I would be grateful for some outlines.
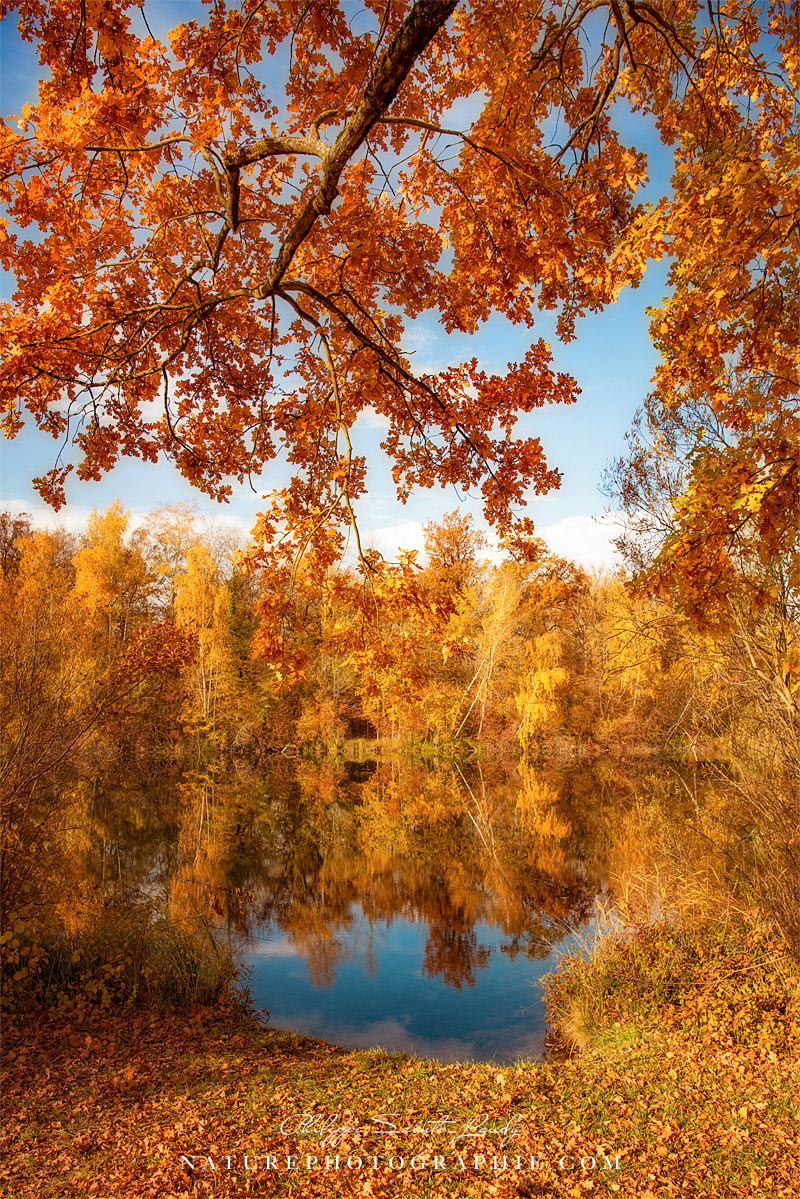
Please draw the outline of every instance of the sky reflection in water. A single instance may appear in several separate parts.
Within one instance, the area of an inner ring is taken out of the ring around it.
[[[373,930],[360,909],[354,925],[342,939],[344,953],[330,985],[315,986],[305,960],[285,936],[273,942],[254,942],[244,955],[252,970],[248,984],[257,1006],[269,1008],[272,1027],[306,1033],[349,1048],[381,1047],[445,1061],[467,1060],[509,1062],[526,1057],[540,1058],[544,1050],[545,1024],[540,991],[534,981],[551,968],[551,958],[535,961],[520,952],[513,960],[499,948],[509,942],[500,929],[481,923],[475,929],[480,947],[490,950],[485,964],[474,971],[474,984],[456,987],[423,973],[427,929],[424,924],[400,918]],[[358,952],[358,946],[371,941],[371,957]]]
[[[599,883],[597,864],[585,860],[592,840],[585,813],[590,809],[580,788],[497,764],[476,766],[466,775],[459,768],[393,761],[374,764],[354,782],[352,769],[337,780],[311,764],[297,764],[297,773],[260,806],[258,821],[261,857],[240,872],[240,884],[252,897],[239,957],[251,968],[248,984],[257,1007],[268,1009],[271,1024],[350,1047],[400,1049],[446,1061],[468,1059],[507,1062],[544,1053],[545,1019],[538,978],[552,968],[568,927],[577,928],[588,919]]]
[[[211,924],[220,946],[230,946],[250,971],[248,984],[257,1007],[269,1010],[272,1026],[299,1031],[348,1047],[384,1047],[438,1058],[510,1061],[543,1053],[545,1025],[541,990],[533,982],[551,968],[567,931],[587,922],[607,874],[605,826],[617,789],[582,770],[550,772],[495,760],[464,764],[395,759],[370,762],[277,760],[220,762],[147,781],[132,776],[78,780],[75,808],[91,814],[93,836],[86,842],[86,885],[101,894],[142,890],[161,896],[170,918]]]

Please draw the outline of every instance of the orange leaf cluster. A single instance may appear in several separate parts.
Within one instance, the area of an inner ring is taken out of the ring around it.
[[[403,344],[409,319],[432,312],[446,331],[472,333],[493,314],[530,327],[538,309],[556,312],[559,338],[571,340],[579,317],[610,302],[658,256],[673,257],[672,295],[652,319],[662,357],[651,408],[658,426],[689,402],[707,404],[727,440],[719,463],[698,443],[686,508],[677,512],[665,570],[679,569],[691,597],[723,570],[727,542],[744,515],[772,550],[783,547],[798,523],[797,326],[797,152],[793,102],[798,80],[796,8],[788,2],[665,0],[643,2],[446,0],[393,4],[368,0],[357,18],[344,0],[323,4],[294,0],[223,2],[159,39],[157,14],[130,0],[82,4],[21,0],[2,9],[18,12],[21,35],[38,46],[43,76],[37,101],[3,129],[1,193],[10,219],[0,247],[0,265],[16,275],[17,291],[0,312],[4,352],[0,396],[6,435],[17,435],[28,417],[73,450],[37,483],[49,503],[63,504],[68,473],[95,480],[125,455],[170,456],[189,481],[219,499],[281,458],[296,472],[255,530],[265,566],[313,546],[323,560],[333,555],[365,489],[366,462],[354,452],[350,432],[364,413],[379,413],[400,499],[414,488],[450,484],[481,490],[487,518],[510,535],[527,493],[558,486],[538,439],[518,432],[519,417],[545,404],[574,401],[576,383],[555,368],[542,340],[500,375],[487,376],[474,360],[418,371]],[[622,104],[645,115],[676,159],[671,193],[650,209],[636,202],[648,168],[644,148],[619,132]]]

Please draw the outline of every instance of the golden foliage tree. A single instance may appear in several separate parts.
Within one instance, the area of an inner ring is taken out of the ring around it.
[[[186,668],[190,684],[189,714],[198,716],[201,721],[212,728],[223,709],[224,702],[232,697],[232,669],[229,620],[230,594],[213,555],[201,541],[189,548],[186,557],[186,571],[177,581],[175,605],[178,626],[191,630],[196,637],[196,651],[193,662]]]

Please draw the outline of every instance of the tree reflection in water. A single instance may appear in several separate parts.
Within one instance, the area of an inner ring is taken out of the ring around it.
[[[710,886],[731,894],[742,866],[730,853],[732,820],[742,818],[740,794],[717,763],[682,769],[666,761],[599,760],[551,771],[497,761],[463,765],[397,759],[360,763],[278,759],[257,768],[241,761],[144,777],[133,772],[85,774],[66,792],[70,805],[55,915],[70,930],[137,895],[159,897],[174,921],[211,925],[232,951],[264,970],[259,1001],[275,1012],[308,1019],[305,1031],[355,1045],[358,1025],[384,1044],[438,1054],[437,1038],[450,1038],[452,1057],[505,1053],[514,1016],[538,1022],[540,1046],[544,1035],[544,1009],[529,983],[546,970],[553,945],[591,916],[595,899],[639,918],[708,896]],[[483,1015],[487,1003],[507,1006],[505,1032]],[[327,1018],[337,1003],[349,1021],[344,1032]],[[532,1044],[519,1035],[516,1048],[529,1053]],[[470,1016],[456,1029],[458,1007]]]
[[[585,806],[578,814],[569,789],[517,770],[511,765],[436,766],[405,760],[358,763],[278,760],[257,771],[246,764],[185,772],[169,786],[102,784],[93,809],[93,846],[83,855],[84,870],[101,889],[110,839],[115,843],[116,884],[164,888],[173,918],[207,917],[239,945],[256,938],[283,936],[305,960],[316,986],[330,986],[339,962],[356,953],[367,968],[375,969],[373,945],[355,947],[348,935],[361,915],[375,928],[402,919],[428,928],[422,972],[455,988],[474,985],[476,972],[488,966],[491,951],[479,941],[475,925],[487,924],[503,931],[503,953],[543,959],[565,927],[585,920],[601,879],[597,862],[586,862],[592,814]]]

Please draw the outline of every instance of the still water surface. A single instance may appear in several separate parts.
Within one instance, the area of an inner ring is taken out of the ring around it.
[[[383,762],[346,767],[338,780],[302,765],[261,811],[264,850],[259,880],[251,879],[255,921],[240,951],[256,1006],[268,1009],[272,1026],[310,1034],[347,1047],[381,1047],[447,1060],[507,1061],[544,1055],[546,1027],[542,994],[536,983],[572,940],[568,929],[584,926],[599,884],[584,861],[585,817],[570,810],[569,788],[557,790],[530,774],[524,779],[513,769],[466,768]]]
[[[103,827],[102,869],[160,889],[174,918],[206,912],[237,956],[256,1007],[268,1010],[271,1026],[306,1033],[348,1047],[385,1047],[449,1061],[469,1059],[507,1062],[544,1053],[545,1015],[538,979],[551,969],[572,935],[586,925],[605,880],[602,856],[603,798],[594,779],[581,772],[547,776],[492,762],[468,766],[399,761],[321,763],[281,760],[185,772],[145,808],[133,785],[91,801],[95,828]]]
[[[534,982],[552,967],[551,954],[539,961],[523,955],[511,956],[502,928],[481,922],[473,930],[481,961],[459,985],[425,967],[430,931],[424,920],[401,916],[375,926],[356,904],[351,927],[338,942],[342,955],[330,980],[315,980],[301,951],[285,936],[262,945],[249,945],[243,956],[252,970],[250,988],[258,1005],[269,1008],[271,1026],[305,1033],[351,1048],[381,1047],[411,1052],[445,1062],[465,1060],[509,1062],[521,1058],[542,1057],[546,1030],[542,1002]]]

